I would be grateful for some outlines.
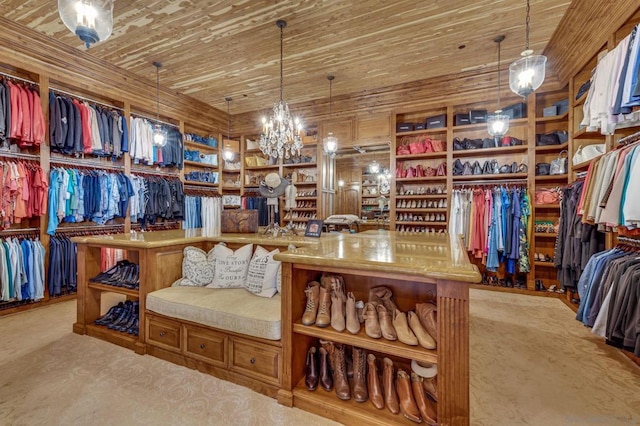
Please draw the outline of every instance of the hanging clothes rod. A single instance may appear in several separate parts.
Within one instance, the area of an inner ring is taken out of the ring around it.
[[[0,230],[0,236],[14,235],[25,234],[34,234],[39,233],[39,228],[35,227],[30,227],[32,228],[12,228]]]
[[[175,124],[168,122],[167,122],[151,117],[138,113],[133,113],[129,114],[133,117],[145,119],[158,123],[166,125],[179,129],[179,126]]]
[[[13,153],[9,151],[0,151],[0,157],[7,158],[19,159],[32,160],[39,160],[40,156],[36,154]]]
[[[528,183],[526,178],[522,178],[520,179],[513,179],[491,180],[477,180],[461,181],[457,181],[453,182],[453,186],[468,186],[481,185],[504,184],[509,184],[520,185]]]
[[[618,145],[621,146],[627,145],[635,142],[640,141],[640,132],[637,132],[633,134],[622,138],[618,140]]]
[[[159,177],[167,177],[177,179],[179,178],[179,171],[173,172],[150,171],[149,171],[131,168],[131,174],[134,175],[150,176]]]
[[[622,244],[632,245],[640,247],[640,239],[636,239],[628,237],[620,236],[617,239],[619,244],[620,243],[624,243]]]
[[[124,109],[113,105],[102,102],[89,98],[72,93],[60,89],[54,88],[50,88],[50,91],[60,94],[68,95],[69,96],[82,100],[89,102],[107,107],[113,109],[121,111],[124,111]]]
[[[64,165],[69,166],[72,168],[85,168],[83,169],[92,168],[111,170],[123,170],[125,166],[114,164],[115,165],[103,164],[106,162],[94,162],[88,161],[86,162],[81,160],[81,162],[62,159],[55,158],[51,158],[50,163],[57,165]]]
[[[0,75],[13,79],[32,84],[36,85],[40,85],[37,82],[19,77],[3,72],[0,71]]]

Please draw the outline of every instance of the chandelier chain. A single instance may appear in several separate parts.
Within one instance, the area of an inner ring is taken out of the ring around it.
[[[501,41],[498,41],[498,94],[497,99],[498,103],[497,104],[497,109],[500,109],[501,99],[501,92],[500,94],[501,86],[501,71],[500,67],[501,63]]]
[[[529,50],[529,43],[530,23],[530,2],[531,1],[527,0],[526,15],[526,19],[525,46],[525,50]]]
[[[159,70],[161,66],[162,65],[157,62],[154,63],[154,64],[156,68],[156,102],[157,106],[156,111],[156,120],[160,121],[159,120],[160,105],[159,104]]]
[[[281,25],[280,30],[280,101],[283,101],[283,28]]]
[[[330,78],[329,77],[330,85],[330,103],[329,107],[330,111],[330,132],[332,132],[332,80],[334,79]]]

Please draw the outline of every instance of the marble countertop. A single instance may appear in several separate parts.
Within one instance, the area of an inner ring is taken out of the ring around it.
[[[481,277],[477,267],[470,262],[463,246],[458,238],[443,234],[408,234],[392,231],[374,230],[355,234],[341,233],[323,234],[321,238],[315,238],[300,236],[284,236],[274,237],[270,235],[252,234],[223,234],[216,236],[206,235],[199,229],[192,229],[97,236],[75,237],[74,241],[80,244],[115,247],[126,249],[149,249],[172,245],[194,243],[207,241],[237,243],[248,243],[288,247],[291,243],[297,248],[291,248],[277,255],[276,259],[285,262],[343,268],[351,268],[418,276],[435,279],[446,279],[474,283],[479,282]]]

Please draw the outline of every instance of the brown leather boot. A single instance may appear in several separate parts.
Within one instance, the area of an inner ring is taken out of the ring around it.
[[[433,398],[433,400],[437,402],[438,401],[437,382],[437,376],[432,377],[434,378],[427,379],[423,379],[423,387],[426,393]]]
[[[411,330],[408,325],[406,314],[396,309],[395,314],[393,321],[393,326],[397,334],[398,340],[403,343],[414,346],[418,345],[418,341],[415,335]]]
[[[383,337],[387,340],[393,341],[397,339],[397,335],[392,323],[391,314],[385,307],[383,304],[378,304],[376,308],[377,308],[378,317],[380,325],[381,332]]]
[[[378,409],[384,408],[384,399],[382,387],[380,381],[376,364],[376,357],[372,354],[368,354],[367,357],[368,370],[367,375],[367,382],[369,394],[370,399],[373,405]]]
[[[399,414],[399,407],[398,396],[396,391],[395,382],[394,366],[392,360],[385,357],[383,360],[383,383],[385,404],[391,413],[395,414]]]
[[[382,303],[389,312],[394,312],[397,308],[393,299],[392,292],[388,287],[384,286],[379,286],[370,289],[369,296],[369,302]]]
[[[367,366],[366,361],[366,353],[364,349],[361,349],[354,346],[353,349],[353,360],[354,378],[353,395],[356,402],[364,402],[368,400],[367,380],[366,369]]]
[[[307,355],[306,364],[306,368],[305,383],[308,390],[313,391],[317,389],[319,378],[318,363],[316,353],[316,347],[312,346],[308,351]]]
[[[377,312],[375,304],[369,302],[365,305],[363,314],[365,321],[365,331],[366,335],[372,338],[380,338],[382,335]]]
[[[437,323],[437,307],[434,303],[428,302],[430,303],[420,303],[416,304],[416,313],[422,325],[425,329],[433,338],[437,344],[438,339],[437,336],[438,332]]]
[[[323,346],[319,350],[320,365],[319,378],[320,386],[326,391],[331,391],[333,388],[333,382],[332,377],[330,372],[329,361],[329,356],[327,351]]]
[[[417,316],[414,312],[410,311],[408,313],[408,320],[410,327],[416,336],[420,345],[421,346],[426,349],[436,349],[436,342],[432,337],[422,326]]]
[[[331,301],[330,290],[320,286],[318,301],[318,311],[315,323],[316,326],[323,328],[329,326],[331,322]]]
[[[411,383],[414,397],[418,408],[424,422],[431,426],[437,425],[437,411],[436,404],[427,397],[424,390],[422,382],[423,382],[423,378],[414,373],[411,373]]]
[[[316,321],[317,314],[318,308],[318,301],[320,284],[316,281],[314,281],[309,283],[305,291],[307,297],[307,301],[305,310],[302,316],[302,324],[308,326],[313,325]]]
[[[346,307],[346,328],[350,333],[354,334],[358,334],[360,327],[360,323],[357,316],[355,295],[350,291],[347,296]]]
[[[341,344],[334,344],[335,349],[331,358],[331,366],[333,371],[334,387],[336,395],[339,399],[345,400],[349,400],[351,396],[350,393],[350,389],[347,377],[345,353],[345,347]]]
[[[396,384],[401,413],[408,419],[417,423],[421,423],[422,419],[414,398],[410,380],[408,373],[402,370],[398,370]]]
[[[331,324],[332,328],[339,332],[344,331],[346,325],[345,320],[345,313],[344,309],[345,305],[345,297],[344,293],[340,293],[336,291],[331,291]]]

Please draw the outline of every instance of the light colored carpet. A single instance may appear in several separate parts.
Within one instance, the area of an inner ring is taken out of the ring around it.
[[[74,335],[70,328],[75,319],[75,302],[64,303],[7,317],[0,320],[0,424],[15,425],[260,425],[328,425],[333,423],[303,411],[280,406],[272,399],[231,383],[148,356],[139,356],[130,351],[90,337]],[[471,292],[471,397],[472,425],[615,425],[640,424],[640,369],[613,348],[608,347],[573,319],[573,313],[558,300],[475,290]]]

